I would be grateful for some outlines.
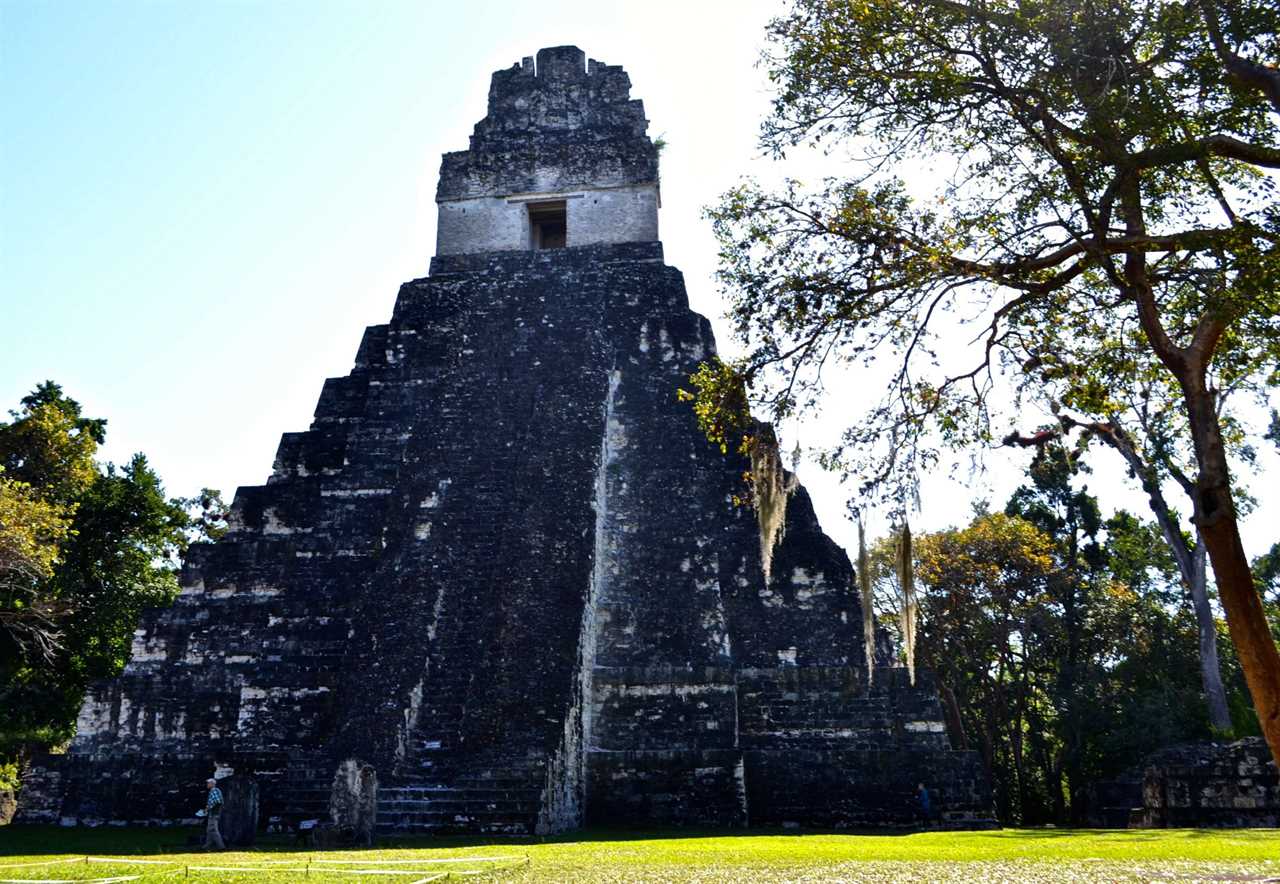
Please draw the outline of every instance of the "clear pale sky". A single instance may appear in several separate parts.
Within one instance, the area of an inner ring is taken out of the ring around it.
[[[38,382],[52,378],[109,425],[105,456],[118,462],[140,449],[149,456],[172,495],[265,482],[281,432],[306,429],[324,379],[349,372],[364,326],[387,321],[400,282],[425,275],[434,240],[434,190],[442,151],[464,149],[472,125],[484,115],[489,75],[546,45],[577,44],[591,57],[626,68],[650,118],[650,135],[663,135],[661,228],[668,262],[684,271],[694,308],[715,320],[723,351],[729,349],[714,280],[715,245],[700,210],[749,171],[775,174],[758,156],[755,137],[769,99],[758,59],[765,23],[778,4],[748,0],[521,2],[327,2],[39,2],[0,0],[0,408],[10,408]],[[942,476],[926,483],[918,529],[966,522],[975,495],[1000,505],[1019,479],[1026,454],[997,451],[985,458],[990,470],[967,487]],[[847,495],[815,466],[804,465],[800,476],[813,493],[825,526],[846,548],[856,541],[842,507]],[[1246,521],[1246,549],[1257,555],[1277,539],[1280,507],[1266,501],[1267,472],[1277,476],[1275,456],[1266,452],[1262,474],[1248,480],[1265,505]],[[1089,481],[1108,503],[1146,512],[1118,469],[1102,468]],[[799,432],[807,445],[829,436],[841,412],[866,398],[854,388],[835,391],[831,419]]]

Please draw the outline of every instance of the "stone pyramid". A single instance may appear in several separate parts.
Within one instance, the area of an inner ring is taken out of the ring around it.
[[[859,607],[847,555],[822,533],[803,488],[789,497],[783,538],[766,578],[754,512],[733,503],[748,465],[708,444],[675,391],[716,347],[708,321],[690,310],[681,273],[665,264],[658,236],[658,155],[625,71],[557,46],[493,75],[487,116],[476,125],[469,150],[445,155],[438,194],[439,238],[428,276],[402,285],[390,323],[368,328],[349,376],[326,380],[309,430],[284,434],[268,484],[238,489],[226,538],[190,551],[176,605],[144,615],[124,674],[92,688],[68,753],[43,759],[28,775],[21,818],[88,824],[109,820],[167,825],[189,817],[211,772],[251,775],[259,785],[263,818],[345,817],[353,769],[377,781],[375,815],[380,831],[553,832],[585,824],[861,827],[912,823],[916,782],[928,782],[945,820],[978,825],[991,814],[987,787],[975,754],[950,750],[938,697],[925,678],[911,686],[883,643],[869,689]]]

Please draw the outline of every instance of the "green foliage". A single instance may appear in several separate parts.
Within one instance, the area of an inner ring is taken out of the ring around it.
[[[1256,558],[1252,565],[1255,584],[1262,598],[1264,607],[1267,611],[1274,638],[1280,645],[1280,541],[1271,547],[1268,552]]]
[[[695,391],[677,390],[679,401],[691,402],[700,427],[708,439],[719,447],[722,453],[733,451],[750,459],[750,470],[743,474],[745,495],[734,495],[735,505],[749,504],[756,510],[764,572],[768,580],[774,548],[782,539],[787,503],[796,486],[795,476],[787,474],[781,462],[776,435],[771,425],[755,421],[750,413],[747,391],[747,379],[738,367],[714,357],[709,361],[702,363],[689,380]]]
[[[7,478],[0,466],[0,586],[11,592],[34,581],[49,578],[58,559],[58,547],[67,537],[70,526],[69,508],[43,500],[33,490],[29,484]]]
[[[677,396],[680,401],[691,402],[700,427],[709,440],[718,445],[723,454],[732,449],[743,454],[748,453],[750,431],[753,425],[748,402],[746,379],[738,367],[714,357],[699,366],[689,380],[695,391],[678,390]]]
[[[184,508],[190,519],[186,536],[189,542],[215,542],[227,533],[229,509],[219,490],[204,487],[199,494],[189,498],[179,498],[175,502]]]
[[[28,744],[53,744],[70,738],[85,688],[93,680],[117,675],[128,659],[133,631],[144,607],[168,604],[177,594],[178,557],[189,542],[188,531],[201,532],[184,511],[184,502],[166,498],[159,478],[139,453],[124,466],[98,465],[93,458],[105,435],[105,421],[84,418],[78,403],[48,382],[24,399],[9,423],[0,424],[0,557],[0,652],[0,757],[10,756]],[[216,530],[220,501],[216,493],[205,493],[210,528]],[[9,567],[3,557],[14,550],[30,564],[25,570]]]
[[[1275,543],[1268,552],[1255,559],[1253,566],[1254,576],[1260,592],[1265,598],[1280,604],[1280,543]]]
[[[1162,745],[1211,737],[1201,695],[1195,622],[1182,605],[1177,571],[1159,529],[1123,511],[1102,521],[1094,497],[1073,485],[1078,474],[1065,449],[1047,445],[1030,468],[1030,483],[1014,492],[1003,514],[978,513],[968,527],[921,536],[917,543],[918,573],[921,585],[920,657],[938,676],[944,698],[951,703],[964,731],[952,737],[980,751],[990,771],[1002,820],[1026,824],[1080,822],[1088,805],[1090,784],[1119,774]],[[1232,657],[1223,661],[1231,699],[1248,710],[1243,681]],[[1241,733],[1257,732],[1244,721]]]
[[[59,612],[58,604],[41,591],[42,584],[50,579],[59,560],[59,547],[70,536],[72,507],[42,500],[27,483],[7,479],[0,466],[0,660],[26,658],[51,659],[58,645],[60,637],[54,621]]]
[[[798,0],[769,27],[773,47],[766,59],[777,92],[763,142],[778,155],[809,145],[853,154],[849,177],[770,191],[749,183],[729,192],[709,214],[721,246],[721,278],[731,297],[735,332],[749,354],[738,368],[756,402],[779,415],[818,404],[825,369],[882,363],[887,383],[883,402],[852,420],[827,460],[870,492],[900,503],[938,456],[938,447],[985,446],[1002,435],[992,425],[1021,418],[992,393],[1005,375],[1018,393],[1089,420],[1132,422],[1151,463],[1185,469],[1194,458],[1182,389],[1171,368],[1180,347],[1207,366],[1210,386],[1224,395],[1274,386],[1280,347],[1280,217],[1268,168],[1280,167],[1280,129],[1268,96],[1231,73],[1212,37],[1213,4],[1009,0],[993,3]],[[1232,5],[1226,42],[1252,60],[1275,64],[1278,7],[1264,0]],[[1248,429],[1220,408],[1224,441],[1241,457],[1249,456]],[[955,170],[932,192],[922,191],[921,168]]]
[[[10,411],[12,422],[0,424],[0,464],[8,478],[38,489],[42,498],[54,504],[73,504],[92,482],[97,471],[93,459],[99,445],[105,438],[105,421],[85,419],[81,416],[79,404],[63,395],[60,387],[52,382],[46,382],[22,400],[22,411]]]
[[[0,762],[0,790],[16,790],[19,785],[19,774],[17,762]]]
[[[1048,702],[1041,680],[1031,678],[1050,661],[1048,630],[1053,626],[1047,614],[1048,585],[1055,571],[1050,540],[1025,520],[1001,514],[978,517],[968,528],[920,536],[917,545],[917,571],[923,587],[919,631],[919,655],[957,704],[964,735],[952,733],[953,740],[979,750],[991,775],[1000,819],[1012,822],[1042,822],[1048,816],[1040,806],[1030,807],[1033,794],[1045,792],[1027,783],[1035,768],[1024,759],[1032,754],[1026,743],[1047,731],[1043,718]]]
[[[769,27],[767,66],[776,93],[762,142],[777,155],[813,146],[841,156],[841,178],[769,188],[746,182],[710,210],[736,337],[747,354],[736,368],[754,405],[778,416],[827,407],[831,372],[864,374],[885,391],[878,403],[847,415],[845,432],[822,461],[856,484],[859,507],[877,499],[900,511],[947,449],[975,454],[998,441],[1037,445],[1078,430],[1081,450],[1100,440],[1118,451],[1146,493],[1186,580],[1194,554],[1161,487],[1175,481],[1188,496],[1264,720],[1274,724],[1280,703],[1280,664],[1244,572],[1236,515],[1250,503],[1229,463],[1251,462],[1259,429],[1237,418],[1233,397],[1265,397],[1280,378],[1280,213],[1273,170],[1280,168],[1280,7],[1271,1],[997,0],[993,3],[795,0]],[[1043,748],[1054,817],[1063,791],[1056,783],[1087,771],[1081,692],[1091,690],[1087,612],[1106,597],[1105,565],[1086,500],[1056,499],[1035,487],[1036,508],[1024,513],[1051,533],[1064,570],[1048,610],[1066,619],[1056,650],[1068,660],[1052,677],[1062,747]],[[1021,435],[1029,400],[1054,421],[1030,438]],[[1280,752],[1280,728],[1267,724],[1272,752]]]

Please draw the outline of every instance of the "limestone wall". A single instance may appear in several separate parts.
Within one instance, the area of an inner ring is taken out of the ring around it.
[[[607,243],[650,242],[658,240],[658,193],[656,185],[648,184],[567,191],[551,191],[529,194],[478,197],[440,202],[436,254],[447,255],[500,251],[523,251],[532,248],[528,207],[531,202],[562,201],[566,204],[567,243],[569,247]]]
[[[1088,824],[1097,827],[1280,827],[1280,776],[1262,737],[1250,737],[1231,743],[1207,742],[1177,745],[1158,750],[1115,779],[1093,783],[1089,791]]]
[[[1264,740],[1258,736],[1227,745],[1210,743],[1178,747],[1157,753],[1146,761],[1142,783],[1142,811],[1132,822],[1139,825],[1153,827],[1280,827],[1280,776]]]
[[[658,241],[658,150],[646,134],[647,123],[641,102],[630,99],[630,81],[622,68],[589,61],[577,47],[553,47],[493,76],[486,117],[476,125],[469,149],[443,155],[437,199],[439,206],[437,254],[448,255],[530,249],[528,201],[564,200],[567,207],[567,245]]]

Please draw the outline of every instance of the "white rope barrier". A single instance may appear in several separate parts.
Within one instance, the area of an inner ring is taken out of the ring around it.
[[[34,868],[77,863],[97,863],[121,865],[153,865],[170,867],[149,874],[167,874],[184,871],[239,872],[299,872],[332,875],[379,875],[392,876],[425,875],[409,884],[426,884],[456,875],[460,877],[492,874],[515,869],[530,863],[530,857],[496,856],[373,860],[308,859],[307,865],[298,865],[298,860],[259,860],[255,865],[190,865],[174,860],[158,860],[123,857],[78,856],[62,859],[3,865],[0,869]],[[115,884],[141,879],[143,874],[86,879],[0,879],[0,884]],[[436,872],[430,869],[346,868],[346,866],[379,866],[509,862],[517,860],[513,865],[468,870],[458,869]]]
[[[118,876],[103,878],[81,879],[0,879],[0,884],[117,884],[121,882],[139,880],[143,875],[131,875],[129,876]]]
[[[466,876],[487,875],[505,871],[513,870],[520,867],[525,864],[520,864],[494,869],[470,870],[464,870],[452,871],[450,874],[461,876]]]
[[[312,874],[339,875],[373,875],[396,876],[431,874],[428,870],[420,869],[389,870],[385,869],[342,869],[313,866],[282,867],[278,866],[215,866],[192,865],[184,867],[192,871],[243,872],[302,872]],[[454,870],[435,873],[434,877],[430,877],[425,880],[435,880],[452,875],[472,876],[477,875],[486,875],[518,868],[523,864],[479,870]]]
[[[311,862],[315,864],[360,865],[372,866],[377,865],[401,865],[447,863],[491,862],[512,861],[519,861],[526,858],[515,856],[476,857],[467,856],[463,857],[407,859],[377,860],[343,860],[315,859]]]
[[[184,868],[194,871],[221,871],[244,872],[260,871],[277,872],[291,872],[295,871],[304,872],[310,871],[307,866],[290,867],[270,866],[213,866],[191,865]]]
[[[293,859],[287,860],[270,860],[254,859],[255,864],[259,866],[292,866],[305,861],[309,862],[310,860]]]
[[[51,860],[47,861],[12,864],[0,865],[0,869],[9,869],[37,867],[84,861],[84,857],[79,856],[74,858]]]
[[[417,875],[422,874],[428,870],[421,869],[401,870],[375,869],[322,869],[318,870],[323,873],[332,874],[373,875]],[[450,872],[444,872],[443,874],[447,876]],[[318,871],[314,867],[312,871]]]
[[[84,858],[84,862],[97,862],[121,864],[162,865],[181,865],[173,860],[155,860],[141,859],[130,857],[110,857],[88,856]]]

